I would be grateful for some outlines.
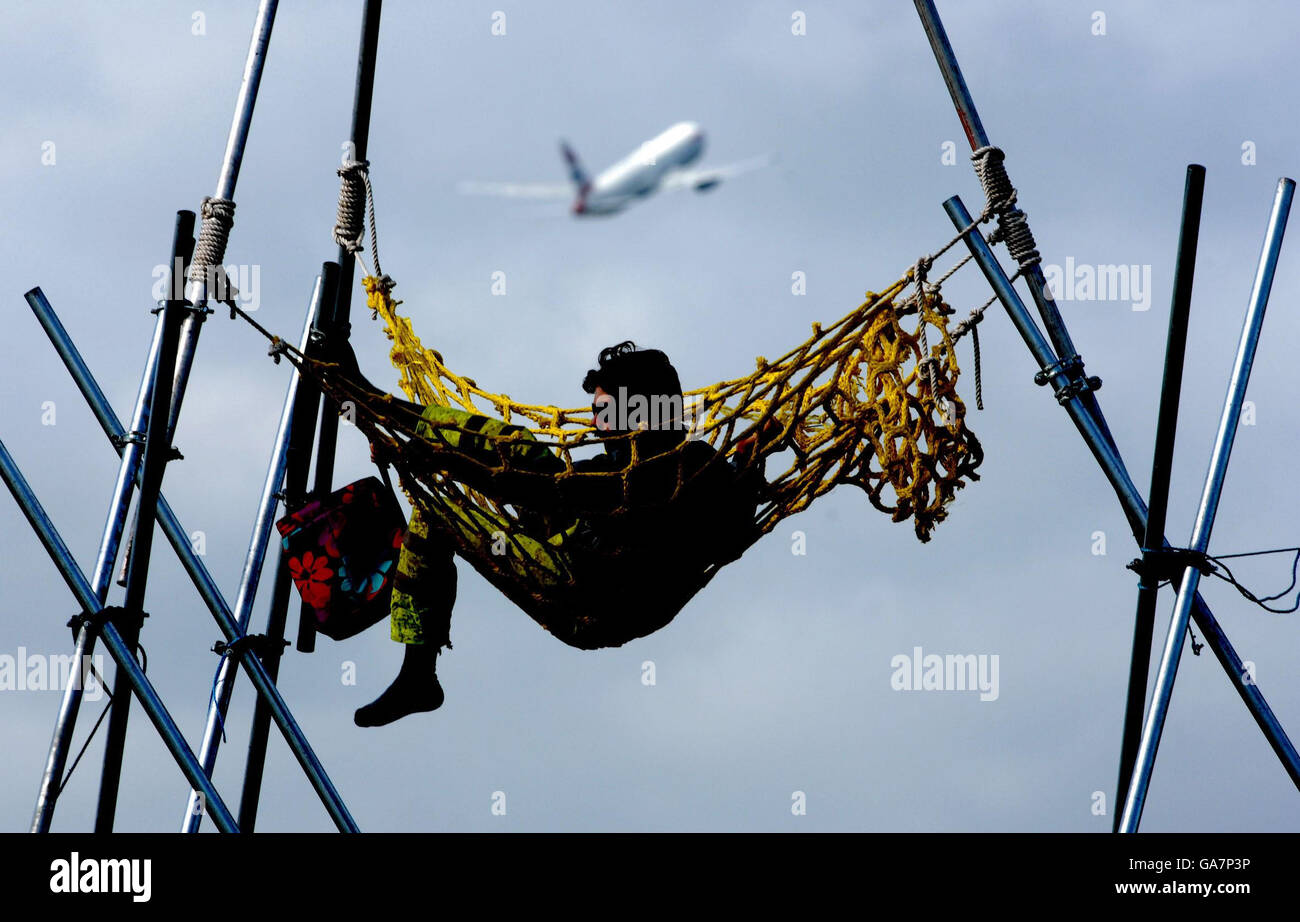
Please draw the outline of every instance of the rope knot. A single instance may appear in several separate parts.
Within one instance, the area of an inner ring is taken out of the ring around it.
[[[1005,168],[1003,151],[995,146],[985,146],[976,150],[972,155],[975,170],[986,197],[985,216],[999,216],[999,227],[989,239],[992,243],[996,237],[1005,240],[1009,253],[1019,266],[1022,272],[1040,263],[1041,258],[1024,212],[1016,207],[1017,191],[1012,185]]]
[[[236,290],[220,267],[224,261],[229,235],[233,225],[235,202],[229,199],[207,196],[202,201],[200,211],[202,221],[199,236],[196,243],[188,277],[191,283],[203,283],[212,282],[217,291],[218,300],[228,303],[233,302],[237,294]]]
[[[341,180],[337,211],[336,222],[333,233],[334,241],[350,253],[357,253],[361,248],[364,235],[364,210],[366,199],[369,161],[348,160],[336,171]]]
[[[999,214],[1014,203],[1016,192],[1010,181],[1004,165],[1005,153],[999,148],[990,145],[979,148],[971,155],[975,171],[985,195],[988,208],[995,214]]]

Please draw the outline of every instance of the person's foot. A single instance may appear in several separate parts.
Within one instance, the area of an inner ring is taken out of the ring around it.
[[[444,693],[436,674],[429,673],[416,677],[403,670],[389,687],[373,702],[356,710],[354,717],[355,724],[360,727],[371,727],[384,726],[410,714],[436,710],[444,703]]]

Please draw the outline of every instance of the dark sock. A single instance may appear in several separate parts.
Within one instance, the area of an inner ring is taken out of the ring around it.
[[[444,693],[436,674],[436,659],[439,649],[428,644],[407,644],[401,669],[392,684],[376,700],[354,712],[354,721],[357,726],[366,727],[384,726],[410,714],[435,710],[444,702]]]

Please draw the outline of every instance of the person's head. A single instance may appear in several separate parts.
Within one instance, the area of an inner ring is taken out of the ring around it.
[[[588,371],[582,383],[583,391],[593,395],[593,412],[597,428],[604,435],[615,435],[637,430],[667,430],[681,436],[683,419],[683,398],[679,376],[664,352],[654,349],[638,349],[631,340],[600,350],[597,367]]]

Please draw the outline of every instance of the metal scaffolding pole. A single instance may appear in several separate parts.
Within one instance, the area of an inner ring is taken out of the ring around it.
[[[1114,489],[1137,540],[1143,540],[1147,518],[1147,506],[1129,476],[1118,453],[1106,441],[1094,419],[1083,407],[1078,392],[1068,387],[1071,382],[1056,363],[1054,354],[959,197],[954,196],[943,203],[954,226],[963,233],[969,250],[1044,374]],[[1232,683],[1294,783],[1300,789],[1300,755],[1287,736],[1256,683],[1240,681],[1245,672],[1244,665],[1202,598],[1195,593],[1193,617]]]
[[[1148,512],[1139,571],[1139,586],[1113,825],[1113,831],[1118,831],[1121,812],[1137,752],[1149,676],[1150,654],[1159,586],[1162,578],[1157,563],[1162,554],[1179,405],[1205,178],[1205,167],[1191,164],[1187,170],[1162,383],[1148,502]]]
[[[1094,385],[1100,387],[1100,380],[1085,375],[1083,361],[1074,345],[1039,264],[1035,262],[1031,265],[1022,265],[1022,272],[1055,352],[1071,381],[1083,391],[1083,406],[1096,422],[1104,438],[1113,450],[1116,446],[1095,396],[1092,392]],[[992,146],[934,4],[931,0],[914,0],[915,6],[973,153]],[[1014,205],[1001,216],[1000,227],[1005,230],[1008,225],[1006,218],[1011,215],[1023,215]],[[1033,247],[1031,234],[1027,245]]]
[[[244,650],[243,663],[258,693],[258,709],[265,709],[267,722],[274,721],[339,829],[354,832],[359,830],[275,685],[274,679],[253,652]],[[40,289],[34,289],[26,294],[29,303],[110,441],[121,454],[127,446],[122,427],[105,396]],[[193,550],[187,531],[161,494],[156,515],[166,537],[228,642],[238,647],[242,634],[217,584]],[[62,773],[62,763],[55,772],[47,766],[46,782],[52,784],[45,814],[38,805],[37,818],[52,815],[53,801]],[[69,683],[64,700],[66,710],[69,694],[75,690],[78,704],[81,692],[78,683]],[[90,636],[90,645],[93,650],[93,636],[83,630],[82,636]],[[46,831],[49,827],[38,829],[34,820],[33,831]],[[42,794],[46,794],[48,785],[43,783]],[[83,652],[79,640],[78,655]]]
[[[101,539],[91,581],[93,593],[101,604],[106,600],[113,569],[130,504],[131,493],[136,484],[153,379],[162,340],[163,315],[160,311],[138,392],[129,433],[124,432],[119,424],[114,443],[121,457],[107,521]],[[82,683],[70,680],[64,690],[43,773],[30,831],[40,833],[49,832],[83,692]],[[78,663],[86,662],[85,657],[92,655],[96,639],[93,632],[82,630],[77,633],[76,654]],[[27,295],[31,301],[34,290]]]
[[[357,161],[366,161],[382,0],[365,0],[359,51],[350,142],[352,158]],[[322,321],[318,329],[318,337],[326,341],[336,338],[346,342],[350,334],[350,312],[355,266],[355,255],[345,246],[339,244],[339,277],[335,301],[328,311],[322,310]],[[323,399],[313,490],[314,494],[323,497],[332,491],[338,424],[338,407],[328,398]],[[300,609],[297,649],[308,653],[315,648],[315,621],[305,603]]]
[[[1002,276],[1006,290],[998,294],[1024,336],[1040,362],[1042,383],[1051,381],[1060,396],[1057,371],[1066,370],[1066,383],[1077,396],[1062,401],[1115,488],[1136,538],[1142,542],[1146,526],[1146,508],[1129,477],[1093,392],[1100,380],[1088,378],[1038,263],[1020,266],[1055,352],[1050,348],[1026,311],[1019,320],[1011,304],[1020,300],[990,251],[981,265],[995,290],[994,275]],[[1242,663],[1199,593],[1194,595],[1193,615],[1206,639],[1295,784],[1300,788],[1300,758],[1256,686],[1237,680],[1243,673]],[[990,147],[990,142],[933,1],[913,1],[972,151]],[[971,225],[971,218],[956,196],[945,204],[955,225],[961,230]],[[977,229],[966,237],[973,254],[980,245],[987,251],[987,243]],[[1079,403],[1088,421],[1077,418],[1075,407]],[[1093,444],[1099,438],[1104,446]],[[1039,356],[1039,346],[1046,352]]]
[[[162,307],[163,329],[150,401],[136,522],[129,555],[124,613],[120,629],[126,648],[133,657],[145,613],[144,608],[158,497],[172,447],[166,424],[172,399],[172,378],[177,358],[183,310],[190,305],[182,297],[180,277],[172,276],[169,296]],[[100,788],[94,832],[107,833],[113,830],[131,696],[115,695],[110,704]],[[176,219],[171,265],[176,269],[185,265],[194,246],[195,213],[181,210]],[[122,674],[120,665],[115,674],[119,679]]]
[[[1284,178],[1278,183],[1233,367],[1189,549],[1198,555],[1207,551],[1269,298],[1295,188],[1295,182]],[[1155,686],[1120,823],[1120,832],[1136,832],[1142,815],[1163,727],[1166,719],[1195,594],[1201,573],[1196,566],[1187,566],[1184,571],[1158,671]],[[1240,673],[1234,678],[1236,683],[1244,683],[1248,677]]]
[[[248,138],[279,0],[260,0],[226,145],[215,190],[212,199],[231,202],[231,209]],[[194,305],[182,329],[181,348],[173,384],[174,399],[172,411],[168,419],[168,433],[174,433],[193,362],[201,326],[208,312],[209,293],[207,289],[208,276],[201,273],[199,278],[191,278],[186,296]],[[218,264],[224,257],[224,237],[219,252],[215,254],[213,269],[218,273],[224,272]]]
[[[294,410],[294,421],[286,452],[286,467],[284,479],[284,501],[287,508],[299,508],[306,494],[320,394],[312,381],[300,377]],[[250,733],[238,819],[241,831],[254,832],[260,800],[261,788],[271,714],[266,703],[260,697],[255,705]],[[278,553],[265,634],[267,641],[262,661],[272,681],[277,679],[292,587],[288,556],[281,545]],[[338,280],[339,265],[332,261],[322,265],[320,301],[321,305],[333,304]],[[309,338],[309,355],[315,341]]]
[[[294,411],[300,379],[299,371],[294,368],[288,385],[242,573],[234,611],[235,618],[241,632],[247,633],[268,547],[270,543],[281,489],[285,480],[286,455],[294,420]],[[237,674],[238,659],[224,653],[213,685],[200,755],[200,763],[208,777],[212,777],[224,729],[224,722]],[[313,287],[299,344],[300,351],[306,350],[310,333],[321,305],[322,283],[318,275]],[[197,832],[203,815],[198,793],[191,791],[182,823],[182,832]]]
[[[160,311],[136,404],[131,430],[127,435],[112,500],[93,575],[95,595],[102,601],[106,597],[142,455],[141,448],[154,381],[152,377],[162,339],[164,314]],[[232,197],[245,148],[278,0],[262,0],[259,6],[217,186],[216,198]],[[47,758],[31,831],[49,831],[55,803],[51,784],[56,782],[66,759],[80,704],[80,690],[70,682],[64,694]],[[182,324],[179,351],[175,366],[166,431],[173,434],[197,342],[198,328],[204,313],[205,285],[190,286],[191,313]],[[93,638],[77,639],[78,654],[93,649]]]
[[[113,612],[103,607],[66,546],[5,446],[0,441],[0,474],[88,619],[81,634],[96,633],[103,637],[106,648],[117,664],[119,676],[123,676],[153,723],[164,743],[191,784],[204,795],[206,809],[219,829],[226,832],[238,831],[234,819],[210,781],[204,774],[179,729],[134,657],[134,651],[123,639],[110,616]],[[78,660],[71,679],[79,683],[88,661]],[[117,696],[126,696],[126,686],[120,682],[116,685]]]

